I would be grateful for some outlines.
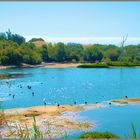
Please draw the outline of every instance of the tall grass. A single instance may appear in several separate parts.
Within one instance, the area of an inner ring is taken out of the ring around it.
[[[137,133],[133,122],[131,125],[131,133],[129,137],[130,138],[135,139],[139,138],[137,139],[140,139],[140,133]]]
[[[34,120],[33,124],[34,138],[35,139],[42,139],[43,138],[43,134],[40,130],[38,125],[37,127],[35,116],[33,114],[33,120]]]

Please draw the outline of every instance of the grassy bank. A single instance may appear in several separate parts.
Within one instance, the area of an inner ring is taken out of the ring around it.
[[[115,62],[111,62],[107,65],[109,66],[120,67],[133,67],[140,66],[140,63],[136,63],[128,62],[121,62],[117,61]]]
[[[136,63],[126,62],[111,62],[109,63],[85,63],[78,66],[78,68],[103,68],[118,67],[135,67],[140,66],[140,63]]]
[[[110,67],[106,64],[104,64],[98,63],[100,64],[92,63],[86,63],[88,64],[84,63],[86,64],[82,64],[77,67],[80,68],[107,68]]]

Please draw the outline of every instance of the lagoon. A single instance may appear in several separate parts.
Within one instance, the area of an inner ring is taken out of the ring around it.
[[[75,100],[78,104],[82,104],[86,101],[89,103],[101,102],[110,100],[114,99],[123,98],[127,95],[129,97],[139,97],[140,93],[140,88],[139,84],[140,78],[140,68],[104,68],[100,69],[96,68],[92,69],[72,68],[16,68],[12,69],[0,69],[0,73],[6,74],[21,73],[24,75],[17,78],[12,78],[0,80],[1,85],[0,86],[0,97],[5,101],[1,104],[4,109],[21,107],[27,107],[39,105],[43,105],[43,99],[46,99],[46,103],[49,105],[54,105],[55,103],[66,104],[73,104]],[[15,95],[14,100],[9,94]],[[29,85],[32,87],[30,90],[26,87]],[[18,87],[22,84],[22,88]],[[32,96],[32,92],[34,92],[34,96]],[[11,84],[6,84],[7,81]]]
[[[2,74],[13,74],[18,76],[11,77],[8,79],[0,79],[0,98],[4,99],[0,106],[4,109],[13,108],[18,108],[34,106],[43,105],[43,100],[46,100],[47,105],[53,105],[57,103],[64,104],[72,104],[76,101],[77,104],[82,104],[86,101],[88,103],[94,103],[99,102],[105,106],[104,108],[91,109],[83,111],[76,113],[76,116],[87,121],[91,122],[97,125],[91,130],[104,131],[109,131],[119,135],[123,137],[131,132],[131,122],[134,122],[138,131],[140,131],[139,120],[140,111],[139,110],[140,104],[128,105],[120,105],[113,103],[110,108],[108,104],[109,100],[123,98],[127,95],[129,98],[138,97],[140,96],[140,88],[139,84],[140,78],[140,68],[104,68],[100,69],[96,68],[91,69],[73,68],[12,68],[10,69],[1,69],[0,72]],[[83,131],[74,131],[75,132],[69,136],[71,137],[76,137]],[[31,90],[27,88],[28,85],[31,86]],[[14,100],[12,97],[13,93],[15,96]],[[35,92],[33,97],[32,92]]]

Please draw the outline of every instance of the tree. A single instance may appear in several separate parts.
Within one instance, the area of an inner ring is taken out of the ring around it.
[[[12,34],[10,30],[10,29],[5,33],[0,33],[0,40],[10,40],[19,44],[19,45],[23,43],[25,43],[25,38],[23,36],[16,34]]]
[[[123,39],[121,43],[121,53],[119,59],[121,62],[124,61],[125,53],[124,47],[126,47],[124,45],[127,40],[128,35],[125,36],[127,37],[123,37]]]
[[[108,58],[112,61],[117,61],[120,55],[120,51],[117,49],[109,49],[109,51],[108,49],[106,53]]]
[[[97,47],[91,46],[93,47],[87,48],[84,52],[84,60],[86,61],[93,62],[97,61],[101,61],[103,57],[103,54],[99,48]]]
[[[40,38],[31,38],[33,39],[29,40],[29,42],[42,41],[44,42],[44,39]]]
[[[66,57],[64,46],[65,47],[64,43],[60,43],[62,42],[58,43],[57,43],[55,47],[55,61],[60,62],[64,62],[65,61],[65,57]]]
[[[47,62],[49,59],[48,54],[48,50],[47,45],[42,45],[41,49],[41,53],[43,61]]]

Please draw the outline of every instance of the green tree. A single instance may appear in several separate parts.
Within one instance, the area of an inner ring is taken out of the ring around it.
[[[84,60],[87,61],[92,62],[99,61],[100,62],[103,58],[103,54],[101,50],[97,47],[92,46],[92,47],[87,48],[84,52]]]
[[[64,46],[65,47],[64,43],[60,43],[62,42],[58,43],[57,43],[55,47],[55,61],[60,62],[64,62],[65,61],[65,57],[66,57]]]
[[[46,62],[49,60],[48,54],[48,50],[47,45],[42,45],[41,49],[41,53],[43,61]]]
[[[31,38],[33,39],[29,40],[29,42],[42,41],[44,42],[44,39],[40,38]]]

